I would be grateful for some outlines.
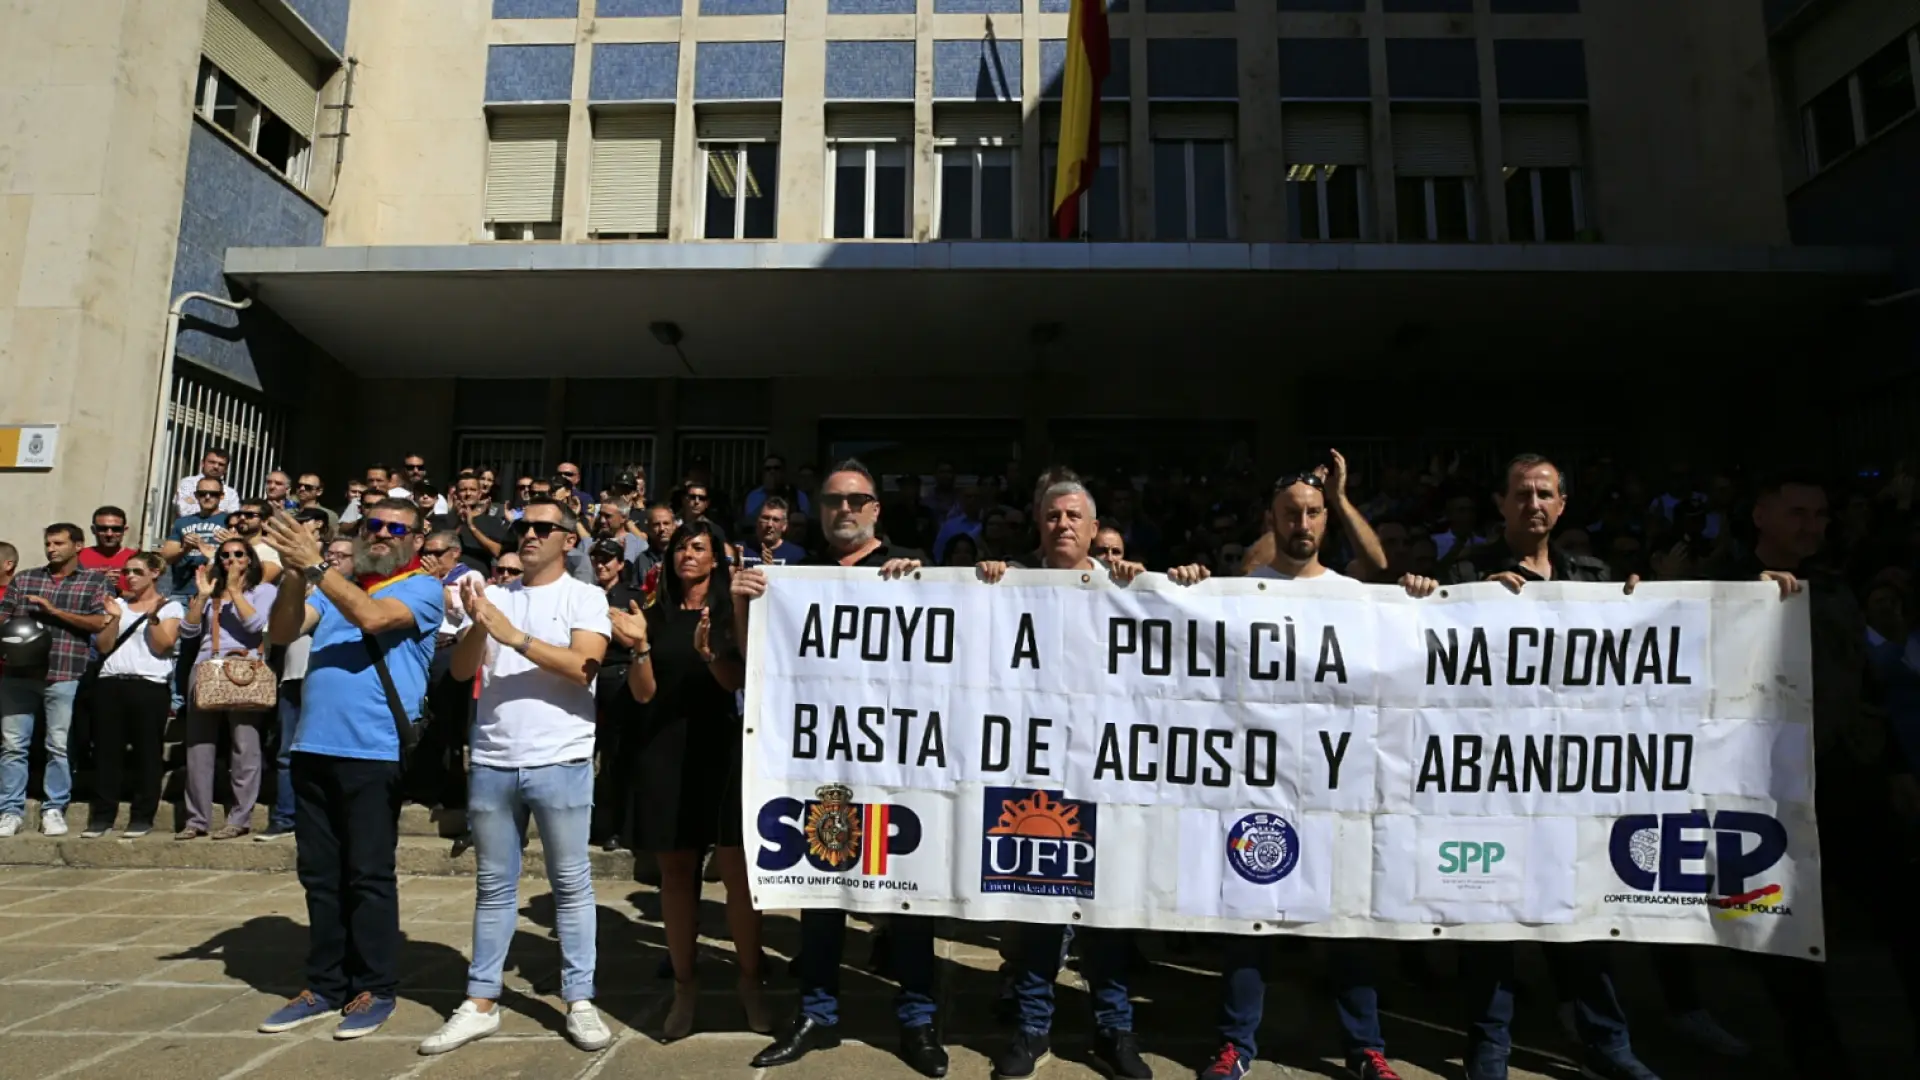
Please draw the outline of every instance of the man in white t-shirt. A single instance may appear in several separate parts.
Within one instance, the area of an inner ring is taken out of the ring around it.
[[[503,967],[515,931],[524,823],[530,813],[538,826],[554,900],[561,955],[560,991],[568,1004],[567,1035],[581,1050],[598,1051],[610,1044],[611,1034],[594,1007],[596,909],[588,850],[592,805],[596,677],[612,633],[603,591],[567,576],[564,560],[577,539],[573,512],[550,499],[534,499],[510,529],[525,573],[517,582],[487,587],[476,574],[464,579],[461,596],[469,620],[450,661],[454,679],[482,678],[472,727],[467,815],[477,857],[474,944],[466,1001],[419,1049],[426,1054],[444,1053],[499,1030]]]

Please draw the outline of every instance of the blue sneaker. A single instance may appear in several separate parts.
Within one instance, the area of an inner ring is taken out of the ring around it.
[[[322,1017],[337,1014],[338,1009],[308,990],[303,990],[299,995],[293,998],[263,1021],[257,1029],[262,1033],[273,1034],[292,1030]]]
[[[1509,1075],[1508,1060],[1509,1052],[1505,1049],[1485,1044],[1469,1045],[1464,1057],[1463,1065],[1467,1080],[1508,1080]]]
[[[333,1034],[335,1038],[341,1040],[355,1039],[375,1032],[389,1019],[395,1010],[396,1000],[392,996],[378,997],[363,991],[345,1007],[342,1014],[343,1018]]]

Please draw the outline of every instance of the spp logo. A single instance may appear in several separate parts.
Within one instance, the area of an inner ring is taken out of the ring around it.
[[[1608,896],[1608,902],[1701,905],[1712,907],[1717,918],[1740,918],[1760,914],[1791,916],[1780,884],[1763,880],[1787,853],[1788,839],[1784,826],[1770,815],[1725,809],[1715,814],[1699,810],[1661,815],[1630,815],[1615,822],[1609,844],[1612,867],[1622,883],[1639,893]]]
[[[859,872],[870,877],[885,877],[892,857],[910,855],[919,848],[923,835],[921,820],[913,810],[901,805],[853,802],[853,789],[843,784],[829,784],[816,789],[816,799],[804,801],[786,796],[765,802],[757,816],[757,829],[764,843],[755,860],[759,870],[784,871],[805,860],[814,870],[829,873]]]
[[[1499,842],[1445,841],[1439,845],[1439,872],[1445,875],[1468,875],[1491,876],[1496,865],[1506,858],[1506,847]]]
[[[983,792],[984,823],[981,890],[986,893],[1009,893],[1082,899],[1094,899],[1097,819],[1097,805],[1064,799],[1064,792],[995,787]]]

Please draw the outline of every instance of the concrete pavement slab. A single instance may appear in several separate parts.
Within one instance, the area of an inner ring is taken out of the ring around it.
[[[240,1070],[267,1049],[262,1036],[189,1037],[175,1034],[148,1039],[100,1061],[87,1065],[79,1075],[86,1080],[215,1080]]]
[[[20,1025],[18,1031],[25,1034],[61,1032],[152,1033],[186,1023],[240,996],[240,992],[230,987],[194,988],[156,988],[134,985],[121,988],[71,1008],[65,1009]]]
[[[37,1080],[54,1077],[66,1069],[91,1059],[105,1057],[126,1049],[132,1041],[127,1036],[105,1035],[89,1035],[83,1036],[10,1034],[5,1037],[4,1059],[8,1075]]]

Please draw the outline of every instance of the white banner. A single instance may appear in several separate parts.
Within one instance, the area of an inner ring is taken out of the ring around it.
[[[1451,588],[1426,599],[1348,581],[1218,579],[1187,589],[1150,574],[1121,589],[1099,574],[1017,570],[988,586],[967,570],[932,570],[891,582],[869,569],[768,567],[769,591],[751,610],[742,809],[756,907],[813,907],[1152,929],[1423,939],[1609,939],[1722,945],[1811,958],[1824,956],[1813,786],[1810,638],[1804,596],[1783,603],[1774,584],[1642,584],[1630,597],[1617,585],[1532,584],[1516,597],[1498,584]]]

